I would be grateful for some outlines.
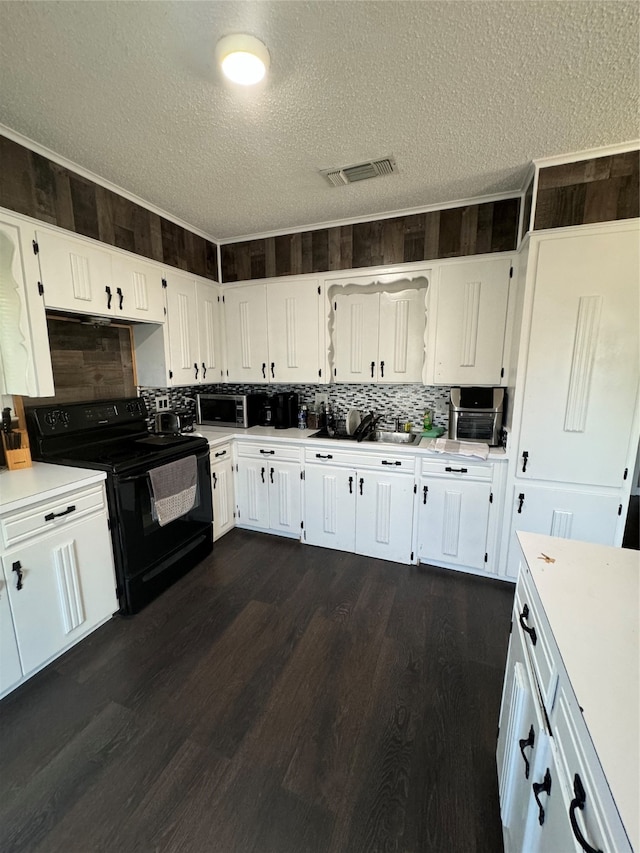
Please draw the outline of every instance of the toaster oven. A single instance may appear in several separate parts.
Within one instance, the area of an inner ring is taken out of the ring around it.
[[[470,441],[486,443],[492,446],[500,445],[505,402],[505,389],[484,387],[451,387],[449,411],[449,438],[461,441]]]

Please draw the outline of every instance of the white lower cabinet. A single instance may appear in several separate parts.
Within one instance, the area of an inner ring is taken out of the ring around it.
[[[213,514],[213,536],[215,541],[232,529],[235,524],[235,497],[233,463],[231,444],[225,444],[212,449],[210,453],[210,459],[212,482]]]
[[[3,543],[1,559],[4,583],[0,592],[0,617],[2,621],[2,690],[15,684],[15,657],[12,644],[17,644],[20,664],[20,678],[30,675],[110,617],[118,608],[111,542],[108,524],[104,487],[100,485],[69,493],[61,498],[34,504],[3,516],[0,521]],[[10,614],[13,637],[6,622]]]
[[[440,460],[426,459],[422,461],[421,476],[418,487],[418,556],[421,562],[439,565],[494,572],[497,561],[497,525],[502,492],[495,464],[478,460]]]
[[[367,459],[363,453],[351,454],[341,451],[334,453],[308,451],[305,472],[305,543],[312,544],[403,563],[412,563],[412,539],[415,477],[413,472],[415,461],[412,457],[395,458],[372,455]],[[348,462],[355,457],[358,467],[350,467]],[[334,457],[342,464],[333,464]]]
[[[3,576],[0,576],[0,696],[9,690],[22,679],[22,671],[7,590],[7,584]]]
[[[238,526],[265,531],[291,537],[300,538],[302,531],[301,471],[300,452],[299,448],[276,445],[246,443],[238,445],[237,456],[237,488]]]

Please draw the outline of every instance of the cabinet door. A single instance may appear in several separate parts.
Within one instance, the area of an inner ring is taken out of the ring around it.
[[[640,264],[638,230],[632,227],[627,230],[544,240],[539,244],[519,452],[528,452],[526,471],[517,476],[561,482],[621,487],[629,447],[638,381],[639,345],[638,329]]]
[[[421,382],[424,359],[425,307],[426,289],[409,289],[395,293],[384,292],[380,294],[377,377],[379,382],[400,383]]]
[[[270,530],[294,536],[299,538],[301,534],[301,491],[300,464],[296,462],[280,462],[268,462],[269,472],[269,526]]]
[[[268,530],[270,526],[268,472],[269,463],[265,460],[254,460],[241,457],[238,461],[238,466],[236,482],[238,510],[239,510],[238,525],[242,527],[249,527]]]
[[[117,318],[153,323],[165,323],[165,299],[162,284],[163,274],[161,268],[133,255],[114,253],[112,259],[114,298],[112,303],[113,313]]]
[[[613,546],[618,522],[619,500],[617,495],[580,491],[572,491],[523,483],[515,486],[512,498],[511,532],[506,571],[509,577],[517,577],[519,562],[519,547],[516,536],[516,531],[534,532],[563,538],[580,540]]]
[[[356,382],[363,383],[376,381],[378,377],[378,336],[380,295],[376,293],[337,294],[334,299],[335,326],[333,340],[335,349],[334,360],[334,380],[341,382]]]
[[[0,571],[0,697],[22,678],[22,672],[7,591],[7,584]]]
[[[320,295],[317,281],[293,281],[269,283],[267,291],[269,369],[270,381],[291,383],[318,382],[320,366],[319,325]]]
[[[491,485],[487,483],[456,481],[423,478],[420,482],[418,548],[421,562],[444,562],[471,568],[486,570],[485,557],[490,506]]]
[[[105,513],[64,528],[56,533],[8,552],[2,559],[10,599],[22,669],[26,675],[38,668],[117,610],[111,541]],[[18,568],[22,573],[21,588],[18,589]]]
[[[216,457],[216,452],[221,452],[213,450],[211,454],[212,487],[213,507],[213,522],[214,542],[234,527],[235,523],[235,495],[233,475],[233,465],[229,450],[225,451],[225,457]]]
[[[508,258],[446,265],[441,268],[435,295],[437,302],[434,380],[437,384],[458,385],[499,385],[501,380],[511,262]]]
[[[268,382],[267,370],[268,363],[266,288],[264,284],[248,286],[230,287],[224,288],[224,308],[227,354],[226,379],[230,382]]]
[[[220,316],[220,289],[216,286],[196,279],[196,294],[198,325],[199,359],[200,369],[199,380],[202,385],[222,381],[221,333]]]
[[[53,377],[43,296],[39,291],[40,270],[31,244],[34,234],[21,220],[2,213],[0,217],[0,393],[30,396],[49,396],[54,394]]]
[[[38,231],[36,236],[39,247],[39,260],[46,307],[73,312],[86,313],[111,317],[115,311],[116,293],[112,273],[111,254],[81,239],[62,236],[55,232]]]
[[[309,544],[350,552],[355,551],[356,531],[356,472],[347,468],[340,468],[329,465],[316,465],[310,464],[305,469],[304,505],[305,509],[305,541]]]
[[[372,471],[358,471],[357,476],[356,534],[356,553],[403,563],[411,563],[411,549],[413,522],[414,476],[407,474],[384,474]]]
[[[198,382],[202,372],[199,361],[198,339],[197,335],[198,319],[196,304],[196,291],[195,280],[191,277],[172,272],[166,275],[167,287],[167,318],[171,380],[171,385],[186,385]]]

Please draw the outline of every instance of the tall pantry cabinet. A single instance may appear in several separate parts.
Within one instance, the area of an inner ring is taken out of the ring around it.
[[[507,560],[502,572],[515,578],[518,566],[515,531],[520,530],[616,546],[621,544],[638,441],[640,232],[637,219],[620,222],[545,231],[530,235],[524,275],[524,296],[511,428],[508,496],[502,550]]]

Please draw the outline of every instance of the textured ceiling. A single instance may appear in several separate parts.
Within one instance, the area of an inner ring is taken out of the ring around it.
[[[350,0],[309,2],[187,2],[0,2],[0,122],[211,235],[222,239],[387,212],[520,189],[531,159],[627,141],[639,136],[639,4],[635,2],[422,2]],[[224,83],[213,64],[213,48],[220,35],[239,31],[255,34],[268,44],[273,62],[266,81],[250,91]],[[400,173],[342,188],[330,188],[316,170],[387,155],[395,156]]]

